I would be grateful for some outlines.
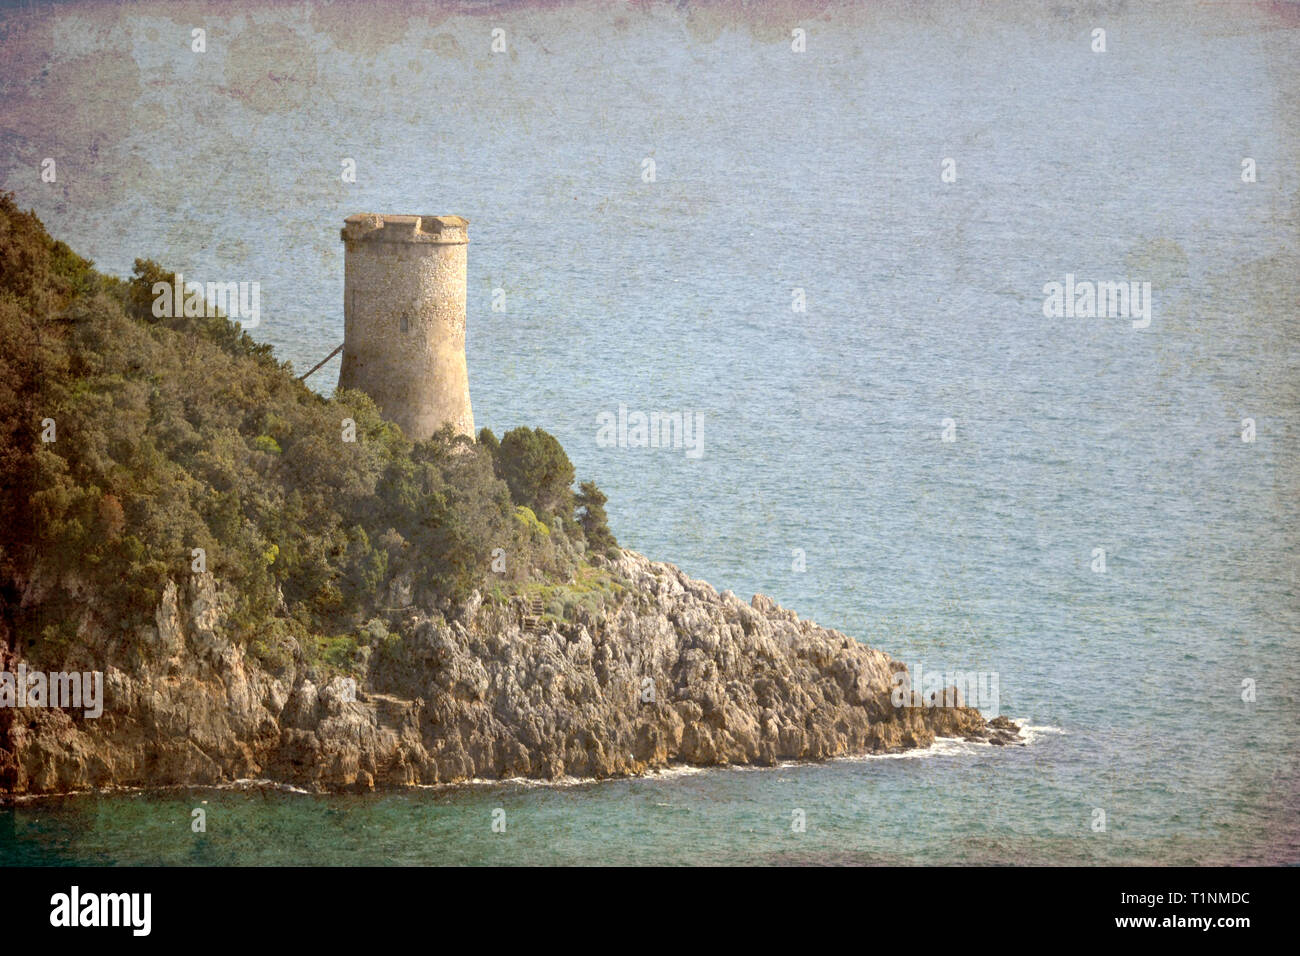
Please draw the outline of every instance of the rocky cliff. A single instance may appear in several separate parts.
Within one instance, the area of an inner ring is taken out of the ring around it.
[[[224,597],[210,574],[167,585],[152,624],[132,634],[88,633],[70,657],[105,672],[104,714],[92,720],[75,711],[29,708],[0,713],[0,780],[7,796],[126,786],[208,785],[253,778],[329,790],[456,782],[479,778],[597,778],[642,773],[677,763],[706,766],[814,759],[928,746],[938,734],[1006,744],[1019,733],[1004,717],[987,724],[972,708],[892,705],[893,674],[905,668],[885,654],[805,620],[758,594],[749,605],[662,563],[626,551],[605,566],[628,586],[617,604],[598,616],[579,609],[572,620],[533,619],[515,602],[484,603],[477,593],[449,621],[416,608],[405,609],[383,653],[363,652],[352,677],[325,675],[297,660],[272,673],[258,666],[223,630]]]

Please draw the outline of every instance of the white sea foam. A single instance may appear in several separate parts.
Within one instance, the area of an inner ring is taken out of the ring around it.
[[[1024,741],[1027,745],[1033,744],[1045,736],[1064,736],[1069,734],[1068,730],[1050,725],[1038,725],[1031,723],[1031,718],[1021,718],[1014,721],[1019,727]]]
[[[928,747],[912,749],[891,753],[855,755],[836,759],[858,762],[881,760],[914,760],[938,757],[974,754],[993,746],[983,742],[968,742],[961,738],[949,737],[936,737],[934,743]]]
[[[469,787],[491,787],[507,785],[523,788],[560,788],[627,781],[642,781],[692,775],[731,768],[725,767],[703,767],[680,764],[674,764],[667,767],[652,769],[640,774],[611,776],[604,778],[586,778],[567,776],[551,779],[544,779],[521,777],[499,778],[473,778],[469,780],[431,784],[412,784],[409,789],[428,790]]]
[[[268,789],[283,792],[307,795],[313,795],[313,791],[289,784],[262,778],[240,778],[228,783],[213,785],[210,789],[221,790]]]
[[[214,784],[173,784],[157,786],[139,786],[127,785],[78,789],[54,793],[20,794],[11,798],[14,804],[34,804],[89,795],[112,796],[143,796],[187,792],[233,791],[263,789],[319,797],[319,792],[305,789],[289,784],[261,778],[240,778],[235,780]]]

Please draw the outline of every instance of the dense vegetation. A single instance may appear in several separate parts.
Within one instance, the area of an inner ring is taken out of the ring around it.
[[[166,579],[182,580],[201,561],[236,597],[229,624],[256,653],[273,660],[287,637],[315,652],[382,617],[397,597],[446,608],[478,587],[504,588],[583,578],[584,555],[617,548],[604,519],[605,496],[589,481],[573,492],[574,468],[556,438],[539,429],[518,428],[497,439],[485,428],[477,443],[447,433],[413,444],[359,391],[322,398],[296,380],[290,367],[223,317],[155,318],[152,285],[173,277],[154,262],[138,259],[130,281],[107,276],[48,235],[36,215],[19,211],[10,194],[0,198],[0,637],[31,658],[57,663],[87,611],[84,594],[97,594],[102,624],[129,629],[150,619]],[[347,421],[354,423],[355,440],[346,440]]]

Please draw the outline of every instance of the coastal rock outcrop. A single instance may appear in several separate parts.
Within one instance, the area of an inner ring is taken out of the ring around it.
[[[297,655],[274,672],[261,665],[223,627],[225,600],[210,574],[166,586],[152,623],[132,635],[85,628],[75,655],[79,666],[105,672],[103,715],[93,720],[76,711],[23,707],[0,715],[0,791],[9,797],[108,787],[209,785],[256,778],[327,791],[459,782],[484,778],[600,778],[644,773],[679,763],[703,766],[760,765],[925,747],[939,735],[1004,744],[1018,740],[1018,729],[1003,717],[987,723],[975,709],[893,702],[894,674],[907,669],[884,653],[799,617],[760,594],[747,604],[666,564],[626,551],[603,566],[624,585],[618,600],[596,612],[580,604],[562,617],[530,614],[515,601],[473,597],[448,616],[412,606],[400,614],[388,636],[360,650],[350,675],[324,672]]]

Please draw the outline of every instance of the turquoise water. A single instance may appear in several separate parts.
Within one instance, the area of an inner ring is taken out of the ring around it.
[[[670,773],[648,778],[555,786],[511,782],[360,796],[319,796],[262,789],[78,796],[24,806],[1,823],[0,862],[54,864],[248,865],[607,864],[1082,864],[1115,863],[1193,864],[1241,862],[1244,820],[1259,825],[1286,808],[1257,793],[1253,811],[1240,806],[1204,814],[1179,808],[1167,819],[1162,808],[1174,795],[1162,782],[1134,781],[1116,784],[1101,802],[1114,809],[1106,832],[1083,835],[1070,809],[1080,805],[1076,783],[1095,773],[1094,757],[1080,757],[1078,747],[1097,744],[1097,738],[1045,733],[1027,747],[996,752],[945,742],[934,752],[894,758],[862,758],[761,770],[729,769]],[[193,810],[204,809],[206,832],[192,832]],[[1289,857],[1283,849],[1250,858],[1275,862]],[[802,811],[807,827],[796,833],[794,811]]]
[[[115,273],[147,254],[197,279],[261,281],[263,320],[253,332],[304,371],[342,340],[342,218],[358,210],[460,214],[471,221],[468,361],[478,425],[540,425],[560,437],[582,476],[600,483],[621,542],[747,597],[756,590],[924,669],[998,672],[1001,712],[1038,728],[1025,749],[944,746],[929,755],[547,787],[504,783],[359,798],[258,791],[82,796],[23,806],[0,817],[0,842],[24,861],[141,863],[1300,862],[1300,668],[1297,236],[1300,29],[1282,13],[1140,6],[1099,23],[1059,8],[1013,5],[919,17],[886,5],[807,17],[808,51],[793,54],[785,21],[707,9],[524,8],[437,20],[416,7],[372,5],[352,24],[319,7],[271,4],[231,20],[208,17],[209,52],[191,54],[164,6],[6,13],[3,184],[40,213],[52,232]],[[1066,277],[1152,282],[1153,320],[1043,318],[1043,288]],[[619,406],[701,414],[705,452],[598,447],[596,417]],[[32,171],[49,152],[63,157],[58,185],[35,186]],[[189,818],[207,799],[208,833],[192,834]],[[489,53],[492,27],[507,29],[508,53]],[[1093,25],[1108,28],[1108,52],[1089,50]],[[357,159],[358,183],[340,181],[340,158]],[[326,392],[337,378],[337,359],[313,379]],[[1244,156],[1257,160],[1258,182],[1240,181]],[[957,182],[940,181],[943,158],[956,160]],[[792,289],[804,289],[808,311],[791,312]],[[494,288],[506,290],[506,312],[490,310]],[[806,811],[807,832],[792,832],[792,810]],[[506,833],[490,829],[495,808],[506,810]]]

